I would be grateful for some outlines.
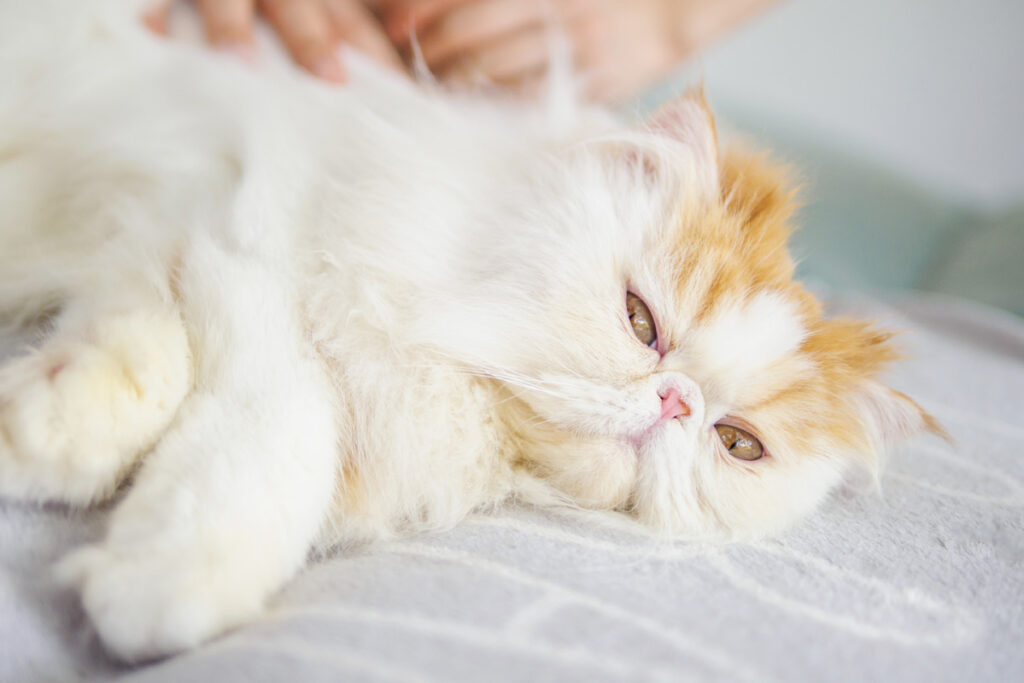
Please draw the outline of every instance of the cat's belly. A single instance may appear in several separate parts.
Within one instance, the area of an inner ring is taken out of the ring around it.
[[[328,543],[337,539],[388,537],[402,532],[451,526],[476,507],[500,501],[510,494],[513,483],[513,461],[517,446],[501,421],[497,409],[506,398],[490,381],[474,377],[428,353],[404,352],[397,354],[372,342],[373,348],[343,362],[333,361],[342,433],[349,436],[340,452],[339,484],[332,512]]]

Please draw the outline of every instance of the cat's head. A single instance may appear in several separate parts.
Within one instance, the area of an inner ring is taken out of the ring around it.
[[[520,441],[521,466],[584,506],[621,510],[658,529],[690,537],[751,538],[774,532],[815,507],[854,465],[876,474],[886,446],[935,423],[911,399],[880,384],[879,373],[896,355],[887,332],[866,321],[824,318],[820,303],[793,279],[794,265],[786,249],[794,198],[783,174],[760,157],[738,152],[719,154],[713,120],[701,96],[689,95],[665,107],[642,131],[610,135],[566,145],[534,180],[530,198],[507,210],[468,297],[458,344],[479,369],[505,383],[516,398],[505,405],[505,417]]]

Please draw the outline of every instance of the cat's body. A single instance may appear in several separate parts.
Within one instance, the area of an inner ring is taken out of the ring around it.
[[[142,658],[183,649],[257,614],[264,599],[299,568],[314,543],[370,538],[453,524],[471,510],[513,497],[623,511],[660,530],[693,537],[751,537],[775,530],[819,503],[852,461],[873,464],[884,441],[919,429],[928,418],[873,378],[891,354],[882,336],[861,323],[823,321],[815,301],[795,283],[784,245],[789,195],[761,162],[739,157],[718,161],[712,121],[697,98],[680,99],[645,130],[635,131],[598,112],[555,106],[523,108],[446,98],[364,66],[344,89],[328,88],[289,70],[250,72],[224,58],[148,37],[125,8],[51,2],[4,11],[17,19],[1,30],[0,154],[0,312],[20,319],[58,306],[52,333],[36,351],[0,367],[0,496],[88,504],[109,496],[132,468],[142,463],[101,544],[77,552],[62,564],[108,648],[123,658]],[[768,455],[756,462],[730,458],[714,425],[727,423],[760,435]],[[625,308],[629,292],[643,297],[657,337],[649,346]]]

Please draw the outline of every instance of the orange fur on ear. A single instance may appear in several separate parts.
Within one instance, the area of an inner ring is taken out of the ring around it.
[[[955,441],[945,428],[929,413],[925,410],[915,401],[904,393],[894,390],[890,390],[901,398],[914,406],[919,413],[924,425],[924,430],[942,439],[952,445]]]
[[[870,470],[877,476],[880,464],[878,457],[890,445],[925,430],[949,441],[949,435],[936,420],[907,395],[881,384],[880,376],[889,364],[904,357],[892,340],[896,333],[879,328],[874,322],[844,318],[828,320],[819,318],[803,345],[802,351],[813,359],[821,374],[823,391],[818,400],[831,406],[831,429],[838,438],[863,456]]]

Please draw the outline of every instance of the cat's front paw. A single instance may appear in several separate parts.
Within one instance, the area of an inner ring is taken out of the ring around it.
[[[107,651],[122,661],[139,662],[173,654],[192,648],[236,625],[253,618],[261,612],[264,592],[247,585],[246,576],[226,577],[215,556],[198,552],[151,552],[139,549],[131,551],[111,549],[100,545],[83,548],[66,557],[57,567],[57,576],[62,582],[79,587],[83,606]]]

